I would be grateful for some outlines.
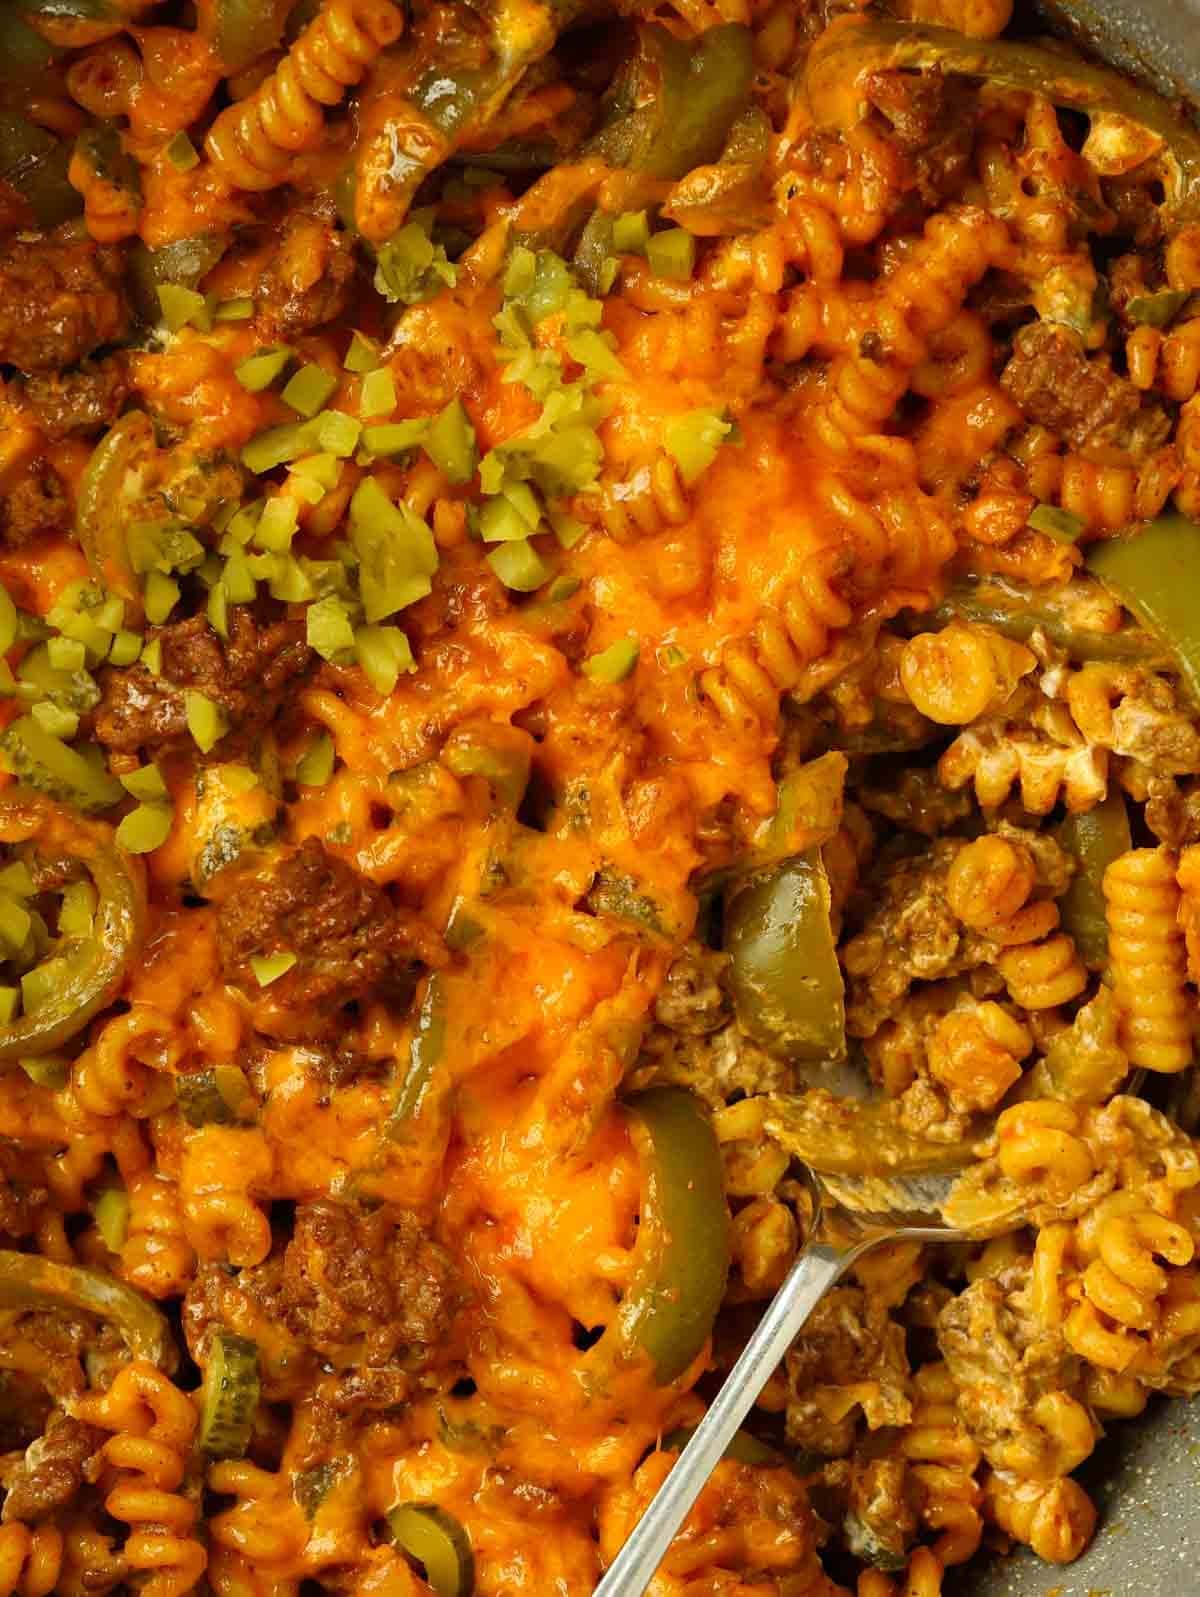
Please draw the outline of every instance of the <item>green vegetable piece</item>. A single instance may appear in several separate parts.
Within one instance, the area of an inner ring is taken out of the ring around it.
[[[814,850],[748,876],[726,903],[724,944],[731,957],[729,980],[739,1022],[753,1040],[776,1057],[800,1060],[834,1060],[845,1056],[843,984],[832,931],[830,889],[819,851]]]
[[[119,801],[123,793],[119,783],[105,770],[98,748],[92,756],[86,756],[47,732],[30,716],[16,720],[0,736],[0,759],[5,767],[21,784],[59,799],[87,813],[103,810]]]
[[[339,380],[336,374],[328,372],[319,364],[310,362],[303,365],[293,374],[280,394],[284,402],[306,418],[313,418],[322,408],[337,389]]]
[[[160,625],[166,621],[181,595],[179,583],[158,570],[148,572],[144,590],[144,608],[147,619],[154,625]]]
[[[358,663],[377,692],[386,697],[394,690],[400,673],[415,671],[416,665],[407,635],[395,626],[360,626],[354,634]]]
[[[567,550],[573,549],[585,535],[587,530],[584,524],[577,519],[562,511],[551,508],[547,511],[547,518],[561,547]]]
[[[229,603],[242,604],[253,602],[257,591],[257,584],[249,569],[247,557],[241,552],[227,556],[224,564],[221,585],[224,590]]]
[[[411,1502],[394,1507],[386,1516],[389,1533],[394,1543],[419,1566],[425,1581],[439,1597],[471,1597],[475,1584],[474,1560],[470,1540],[464,1528],[456,1518],[433,1503]]]
[[[155,289],[164,322],[171,332],[177,332],[189,325],[199,325],[207,319],[208,303],[204,295],[194,290],[175,284],[160,284]]]
[[[370,371],[364,376],[361,387],[360,408],[363,417],[389,414],[395,407],[396,403],[395,385],[390,371],[382,368]]]
[[[1103,876],[1109,865],[1133,846],[1125,798],[1112,783],[1105,799],[1088,811],[1068,815],[1057,831],[1058,842],[1077,860],[1078,868],[1065,894],[1059,900],[1062,928],[1071,936],[1082,959],[1091,970],[1104,970],[1108,956],[1108,929],[1105,900],[1102,889]]]
[[[21,1058],[18,1062],[22,1070],[33,1083],[50,1091],[59,1091],[66,1087],[70,1078],[70,1061],[60,1055]]]
[[[445,766],[458,777],[481,776],[486,779],[500,805],[515,815],[528,786],[532,762],[532,745],[528,735],[515,728],[497,725],[460,727],[446,742],[441,757]]]
[[[180,172],[185,172],[194,168],[199,162],[199,155],[186,132],[181,130],[173,136],[166,146],[165,154],[173,167]]]
[[[238,296],[225,301],[218,302],[213,313],[215,322],[235,322],[253,319],[255,311],[254,300],[247,296]]]
[[[1200,525],[1179,514],[1166,514],[1130,538],[1104,540],[1089,546],[1085,567],[1116,595],[1144,627],[1171,650],[1193,702],[1200,703],[1200,609],[1194,599],[1200,591]]]
[[[100,1192],[93,1201],[93,1215],[96,1227],[106,1248],[113,1253],[120,1253],[125,1243],[130,1212],[130,1200],[124,1187],[109,1187]]]
[[[58,917],[58,928],[60,936],[73,939],[83,939],[93,934],[95,912],[98,900],[94,886],[87,879],[66,884],[63,890]]]
[[[6,588],[0,583],[0,654],[6,654],[16,641],[18,626],[18,616],[16,607]]]
[[[1164,328],[1170,323],[1190,297],[1190,290],[1167,290],[1132,297],[1126,306],[1127,314],[1132,321],[1157,328]]]
[[[0,940],[9,956],[18,955],[27,943],[33,924],[31,914],[15,899],[6,894],[0,896]]]
[[[680,228],[671,228],[651,236],[646,247],[646,255],[651,268],[657,276],[677,280],[687,280],[691,278],[695,263],[695,241],[692,235]]]
[[[648,213],[644,210],[634,212],[628,212],[618,215],[613,221],[612,241],[615,248],[622,253],[645,254],[650,235]]]
[[[618,640],[604,650],[589,657],[582,666],[583,673],[596,681],[611,684],[616,684],[628,678],[636,667],[640,652],[640,645],[636,639],[626,638]]]
[[[512,249],[503,280],[503,292],[506,298],[520,298],[527,294],[533,286],[536,273],[537,259],[536,253],[527,247],[519,244]]]
[[[410,220],[379,249],[374,284],[377,291],[392,303],[415,304],[431,299],[446,285],[453,286],[457,278],[456,269],[449,261],[444,248],[432,241],[419,213],[412,213]]]
[[[347,458],[353,454],[358,445],[362,430],[361,424],[357,418],[336,410],[324,410],[313,419],[313,434],[317,448],[340,458]]]
[[[254,975],[260,987],[267,987],[282,977],[297,964],[297,956],[289,951],[282,951],[272,955],[250,958],[250,964]]]
[[[309,423],[286,423],[258,434],[245,445],[241,454],[242,463],[253,473],[261,475],[312,451],[314,444],[313,431]],[[231,521],[229,530],[233,531],[239,517]]]
[[[141,662],[150,673],[156,677],[161,675],[162,667],[162,645],[160,639],[156,638],[144,645],[141,656]]]
[[[296,766],[296,780],[302,785],[312,787],[323,787],[331,780],[335,765],[335,749],[332,737],[326,732],[321,732],[301,757]]]
[[[604,335],[592,329],[586,329],[566,339],[566,346],[571,357],[585,367],[590,379],[594,381],[605,378],[622,378],[628,374]]]
[[[185,713],[190,734],[202,753],[210,752],[228,730],[228,722],[223,710],[213,701],[203,694],[193,690],[185,692]]]
[[[487,543],[501,543],[527,540],[532,529],[521,509],[506,495],[496,495],[485,501],[479,514],[478,522],[480,537]]]
[[[429,418],[413,418],[404,421],[367,427],[362,434],[362,444],[373,456],[394,457],[412,449],[423,440],[429,429]]]
[[[582,586],[581,579],[572,575],[563,574],[555,578],[548,589],[546,597],[552,603],[564,602],[574,596]]]
[[[1034,530],[1048,536],[1061,543],[1074,544],[1085,529],[1086,523],[1082,518],[1070,512],[1043,502],[1037,505],[1028,518],[1028,525]]]
[[[157,803],[141,803],[121,820],[116,832],[117,841],[131,854],[149,853],[160,847],[169,836],[172,824],[172,811],[168,805]]]
[[[423,449],[451,483],[460,485],[468,482],[475,473],[477,458],[476,439],[474,429],[460,400],[455,398],[434,419],[421,442]]]
[[[330,596],[308,606],[306,613],[306,641],[326,661],[344,663],[355,649],[355,634],[345,605],[338,597]]]
[[[201,1418],[198,1437],[200,1449],[212,1458],[241,1458],[250,1443],[260,1399],[259,1355],[255,1342],[218,1327],[210,1338],[204,1375]]]
[[[402,1503],[388,1512],[387,1521],[390,1537],[406,1556],[419,1566],[426,1583],[441,1597],[470,1597],[475,1588],[475,1555],[471,1550],[471,1540],[457,1519],[435,1503]]]
[[[151,1301],[107,1273],[61,1264],[41,1256],[0,1249],[0,1302],[7,1308],[66,1309],[83,1312],[115,1324],[134,1357],[144,1358],[169,1374],[176,1368],[178,1357],[171,1328],[162,1312]]]
[[[734,124],[747,105],[755,67],[750,29],[736,23],[709,28],[697,39],[678,39],[659,24],[640,27],[637,50],[616,78],[608,96],[609,116],[586,148],[612,165],[628,167],[656,178],[678,179],[699,166],[717,161]]]
[[[24,900],[33,896],[35,889],[33,878],[28,865],[22,860],[17,859],[0,870],[0,891]]]
[[[69,973],[71,961],[64,957],[54,957],[43,961],[21,977],[22,1004],[26,1016],[32,1016],[53,1000]]]
[[[380,621],[429,594],[438,564],[438,553],[429,527],[404,504],[392,504],[374,477],[367,476],[359,484],[350,502],[351,541],[359,562],[359,587],[367,623]]]
[[[707,1344],[725,1289],[730,1262],[730,1225],[719,1146],[706,1111],[692,1093],[673,1087],[658,1087],[637,1095],[625,1104],[642,1168],[640,1220],[631,1280],[612,1324],[591,1354],[601,1368],[608,1360],[649,1356],[659,1385],[670,1385],[687,1371]]]
[[[49,664],[56,672],[72,673],[82,671],[86,663],[86,652],[83,643],[76,640],[60,636],[49,638],[45,646]]]
[[[30,713],[42,728],[53,736],[61,738],[69,742],[76,736],[79,726],[79,716],[74,712],[60,707],[48,700],[33,704]]]
[[[227,639],[229,634],[228,621],[228,593],[223,581],[217,581],[210,591],[206,606],[206,614],[210,625],[223,639]]]
[[[298,526],[298,506],[295,500],[285,495],[274,495],[266,501],[256,527],[253,541],[261,548],[276,552],[283,552],[289,548]]]
[[[400,1135],[405,1124],[420,1114],[432,1091],[444,1050],[446,1017],[444,984],[436,971],[429,975],[417,1014],[417,1023],[410,1047],[408,1064],[389,1118],[389,1129],[392,1136]]]
[[[0,1025],[7,1025],[13,1020],[17,1013],[20,1001],[20,989],[10,986],[0,986]]]
[[[242,387],[251,392],[261,392],[272,386],[282,374],[292,359],[292,351],[284,346],[265,349],[241,362],[235,369],[235,376]]]
[[[380,348],[376,342],[357,330],[353,333],[343,364],[346,370],[358,374],[369,373],[378,367],[381,362]]]
[[[30,209],[38,226],[47,230],[76,215],[82,208],[82,198],[68,181],[67,171],[71,153],[70,141],[58,139],[47,130],[16,114],[4,113],[0,115],[0,177]],[[13,62],[9,51],[10,39],[0,39],[0,79]],[[0,13],[0,22],[9,24],[9,13]]]
[[[663,437],[664,446],[677,464],[685,484],[691,486],[711,465],[722,443],[732,431],[732,424],[717,411],[710,409],[696,409],[671,418],[664,426]]]
[[[547,581],[551,574],[551,569],[540,556],[527,537],[499,544],[486,555],[487,562],[501,582],[511,590],[524,593],[533,591]]]

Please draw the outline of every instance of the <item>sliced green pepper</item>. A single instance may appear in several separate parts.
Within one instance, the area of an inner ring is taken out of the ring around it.
[[[609,100],[606,122],[585,148],[586,153],[600,156],[612,166],[627,167],[654,177],[677,180],[696,167],[717,160],[736,120],[746,108],[754,69],[750,29],[736,23],[709,28],[696,40],[680,40],[659,24],[639,27],[637,51],[615,81]]]
[[[1131,830],[1124,797],[1118,788],[1111,785],[1105,800],[1086,812],[1069,815],[1058,830],[1058,841],[1078,861],[1078,869],[1067,891],[1059,901],[1063,929],[1072,937],[1084,962],[1093,970],[1102,970],[1108,959],[1108,931],[1102,881],[1107,867],[1118,857],[1132,848]]]
[[[669,1385],[686,1371],[706,1345],[723,1297],[730,1264],[730,1218],[724,1194],[720,1151],[710,1121],[698,1100],[686,1090],[665,1086],[640,1093],[626,1102],[632,1133],[642,1160],[642,1193],[633,1278],[612,1325],[592,1352],[598,1364],[615,1352],[625,1359],[648,1354],[659,1385]]]
[[[204,1375],[203,1400],[198,1440],[201,1450],[215,1459],[243,1457],[251,1437],[260,1399],[259,1351],[253,1341],[220,1328],[215,1331],[210,1342]]]
[[[863,1176],[880,1179],[956,1170],[971,1162],[975,1135],[950,1143],[931,1142],[906,1130],[901,1124],[898,1100],[855,1100],[835,1097],[824,1089],[795,1094],[772,1094],[764,1124],[769,1136],[796,1159],[825,1175]]]
[[[386,1517],[390,1537],[406,1556],[420,1565],[426,1582],[439,1597],[470,1597],[475,1588],[474,1558],[469,1536],[460,1521],[434,1503],[409,1502],[391,1509]]]
[[[1193,701],[1200,704],[1200,578],[1200,525],[1178,513],[1162,516],[1131,537],[1104,540],[1089,547],[1086,568],[1120,599],[1142,625],[1170,650]]]
[[[865,74],[882,70],[914,70],[979,77],[996,86],[1044,96],[1056,105],[1075,109],[1090,117],[1113,113],[1147,130],[1163,142],[1159,153],[1168,209],[1175,226],[1200,216],[1200,132],[1165,98],[1137,84],[1132,78],[1074,55],[1018,40],[972,38],[940,27],[855,17],[845,19],[824,30],[809,53],[804,74],[804,92],[817,125],[850,128],[862,120],[867,101],[861,86]]]
[[[446,1016],[445,992],[436,971],[429,976],[418,1012],[416,1029],[411,1042],[408,1065],[389,1118],[389,1125],[396,1131],[420,1113],[430,1091],[445,1050]]]
[[[1130,625],[1113,632],[1085,629],[1072,614],[1077,596],[1077,584],[1047,592],[1036,592],[996,578],[955,585],[940,606],[915,618],[917,627],[941,627],[957,617],[994,628],[1005,636],[1026,643],[1038,631],[1075,661],[1129,662],[1153,668],[1171,664],[1171,656],[1161,643],[1141,627]]]
[[[132,862],[113,845],[109,829],[44,800],[0,802],[0,831],[32,840],[37,850],[52,859],[71,858],[82,864],[90,874],[98,896],[91,937],[79,944],[77,956],[66,961],[66,976],[34,1014],[22,1016],[0,1027],[0,1061],[50,1053],[81,1031],[96,1013],[111,1003],[121,985],[127,967],[140,948],[144,929],[145,907],[144,885]]]
[[[168,1321],[155,1305],[133,1289],[102,1272],[65,1265],[36,1254],[28,1254],[0,1249],[0,1305],[10,1308],[83,1311],[116,1325],[134,1356],[146,1359],[170,1374],[177,1367],[178,1356]]]
[[[230,243],[230,235],[222,232],[210,232],[176,240],[151,250],[140,239],[132,242],[128,264],[128,274],[134,306],[143,321],[152,325],[160,319],[160,307],[157,291],[160,286],[173,285],[195,290],[202,279],[220,260]]]
[[[140,201],[141,195],[140,169],[135,161],[125,151],[120,134],[114,125],[104,124],[85,128],[76,138],[74,150],[75,157],[84,163],[94,176]]]
[[[125,601],[127,622],[136,627],[143,614],[142,590],[127,546],[126,531],[129,505],[141,497],[149,465],[157,450],[153,424],[144,412],[130,411],[120,418],[95,448],[81,479],[76,512],[76,532],[92,573],[107,591]]]
[[[696,236],[714,236],[757,231],[769,225],[774,210],[763,174],[772,132],[768,118],[758,107],[751,107],[737,119],[718,163],[696,166],[674,186],[660,213]]]
[[[7,183],[28,205],[37,225],[46,231],[79,214],[83,207],[82,197],[68,181],[67,172],[70,156],[70,147],[44,129],[15,114],[3,112],[0,116],[0,183]]]
[[[197,0],[197,31],[211,46],[229,74],[237,72],[280,42],[294,0]]]
[[[772,868],[756,871],[731,893],[725,912],[724,944],[731,957],[729,979],[738,1018],[744,1030],[771,1054],[789,1059],[838,1059],[846,1054],[843,987],[832,928],[830,888],[819,851],[811,850]]]
[[[15,10],[7,7],[0,11],[0,82],[27,85],[44,76],[63,52],[59,47],[50,44],[34,29],[27,24]]]

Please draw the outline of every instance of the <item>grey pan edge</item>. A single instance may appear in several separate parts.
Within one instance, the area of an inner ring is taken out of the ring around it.
[[[1185,1402],[1154,1399],[1144,1415],[1133,1421],[1114,1421],[1095,1455],[1077,1474],[1100,1508],[1100,1523],[1093,1545],[1073,1566],[1047,1566],[1022,1549],[1009,1557],[985,1555],[948,1575],[945,1597],[1200,1597],[1200,1400]],[[1200,104],[1200,0],[1041,0],[1036,9],[1057,30],[1076,34],[1095,54],[1154,83],[1162,92]]]

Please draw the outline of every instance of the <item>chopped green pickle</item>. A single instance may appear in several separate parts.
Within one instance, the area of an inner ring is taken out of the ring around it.
[[[252,1436],[260,1398],[259,1354],[253,1341],[219,1326],[209,1339],[202,1391],[202,1403],[198,1442],[203,1453],[216,1458],[240,1458],[245,1452]]]
[[[381,355],[378,343],[356,330],[353,334],[343,364],[346,370],[358,374],[371,372],[380,365]]]
[[[280,952],[269,956],[251,957],[250,963],[254,976],[260,987],[267,987],[282,977],[297,964],[297,956],[291,952]]]
[[[302,786],[323,787],[329,782],[333,774],[335,763],[335,749],[332,737],[326,732],[322,732],[299,759],[296,768],[296,779]]]
[[[1028,518],[1028,525],[1034,530],[1063,543],[1075,544],[1086,527],[1085,519],[1058,507],[1043,503],[1036,506]]]
[[[422,448],[452,484],[465,484],[474,475],[477,461],[477,449],[474,429],[460,400],[455,398],[433,420],[422,441]]]
[[[401,672],[415,671],[416,665],[407,635],[398,627],[381,625],[359,626],[355,634],[355,644],[358,663],[376,691],[385,696],[393,692]]]
[[[651,235],[646,245],[646,255],[651,268],[657,276],[681,281],[691,279],[695,263],[695,238],[681,228],[673,228]]]
[[[315,363],[306,363],[290,377],[280,396],[286,404],[306,418],[315,417],[337,389],[339,381],[338,376]]]
[[[604,650],[589,657],[582,665],[583,673],[599,682],[614,684],[621,682],[631,675],[637,664],[641,645],[634,639],[620,639]]]
[[[185,695],[185,711],[189,732],[202,753],[208,753],[224,735],[228,729],[227,719],[219,706],[205,695],[195,691],[187,691]]]
[[[552,571],[526,537],[519,540],[501,543],[487,554],[486,561],[503,584],[511,590],[524,593],[533,591],[549,579]]]
[[[171,808],[166,804],[146,802],[140,804],[122,819],[116,830],[117,841],[130,853],[139,854],[152,852],[165,842],[170,833],[173,817]]]
[[[130,1208],[130,1200],[124,1188],[110,1187],[100,1192],[93,1200],[92,1209],[96,1227],[105,1246],[110,1252],[119,1253],[124,1245],[128,1227]]]
[[[292,359],[292,350],[282,346],[263,350],[241,362],[235,369],[235,376],[242,387],[251,392],[261,392],[272,386],[284,372]]]

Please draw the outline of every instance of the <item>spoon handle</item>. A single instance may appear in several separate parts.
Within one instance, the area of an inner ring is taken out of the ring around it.
[[[861,1246],[844,1250],[814,1242],[797,1259],[708,1410],[630,1536],[596,1588],[592,1597],[641,1597],[676,1534],[729,1443],[804,1323],[825,1293],[865,1249]]]

